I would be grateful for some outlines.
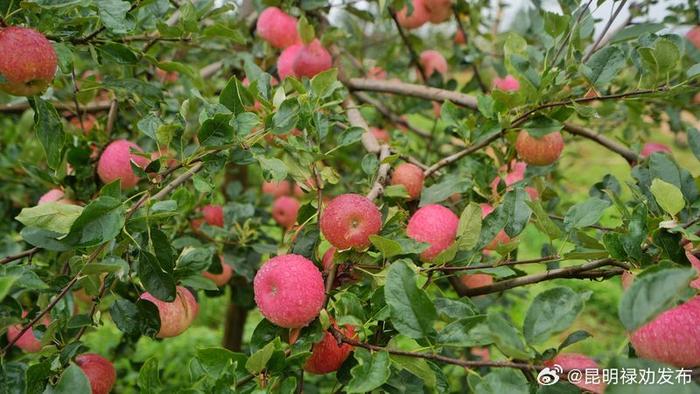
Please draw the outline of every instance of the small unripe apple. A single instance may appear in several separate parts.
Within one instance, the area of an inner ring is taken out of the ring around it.
[[[496,250],[499,245],[508,243],[511,241],[510,237],[506,234],[504,230],[500,230],[495,237],[484,249],[488,251],[489,250]],[[482,212],[482,219],[492,213],[494,209],[492,205],[485,203],[480,204]]]
[[[431,23],[439,24],[449,19],[452,13],[451,0],[424,0],[425,6],[429,13],[429,19]]]
[[[468,288],[476,288],[491,285],[494,281],[492,276],[487,274],[466,274],[459,277],[462,284]]]
[[[299,77],[303,77],[304,76],[310,78],[332,67],[332,57],[328,51],[324,48],[318,39],[315,39],[308,44],[302,46],[293,62],[292,67],[294,74]]]
[[[263,182],[262,187],[262,192],[265,194],[271,195],[275,197],[279,197],[291,194],[291,184],[286,180],[279,181],[267,181]]]
[[[679,367],[693,367],[700,366],[700,296],[696,296],[685,303],[665,311],[651,321],[638,329],[630,335],[630,341],[639,357],[649,359]]]
[[[229,282],[233,274],[233,270],[231,266],[225,262],[223,257],[219,256],[222,269],[221,273],[216,274],[205,271],[201,274],[206,278],[209,279],[215,283],[219,288]]]
[[[131,167],[131,161],[134,161],[139,167],[144,168],[148,165],[148,159],[142,156],[131,153],[131,150],[142,152],[142,149],[134,143],[126,140],[116,140],[109,144],[102,153],[98,162],[97,169],[97,173],[104,184],[120,179],[122,189],[131,189],[138,183],[139,178],[134,172]]]
[[[272,47],[283,49],[301,42],[300,36],[297,30],[297,20],[280,9],[276,7],[269,7],[260,13],[257,21],[256,30],[257,35],[269,43]]]
[[[50,190],[39,198],[37,205],[40,205],[51,202],[58,202],[58,203],[74,205],[77,204],[73,200],[65,198],[64,192],[61,189],[55,188]]]
[[[420,55],[420,62],[428,78],[435,72],[443,75],[447,74],[448,69],[448,65],[446,60],[443,55],[439,52],[435,50],[424,50]]]
[[[423,260],[428,261],[432,260],[441,252],[451,246],[455,240],[458,227],[459,219],[452,211],[445,207],[437,204],[427,205],[417,210],[409,220],[406,231],[408,236],[416,241],[428,243],[430,247],[422,252],[420,256]]]
[[[409,200],[413,200],[419,198],[423,188],[424,178],[424,174],[422,169],[415,165],[410,163],[402,163],[397,166],[392,175],[391,180],[391,185],[403,185],[409,196]]]
[[[280,196],[274,202],[272,208],[272,215],[275,221],[281,226],[289,230],[296,222],[300,204],[296,198],[288,196]]]
[[[694,26],[686,35],[686,37],[695,47],[700,49],[700,26]]]
[[[390,142],[391,138],[390,134],[384,129],[379,128],[375,127],[370,127],[370,131],[374,136],[380,144],[387,144]]]
[[[332,245],[341,250],[352,248],[357,249],[363,249],[370,245],[369,235],[379,234],[382,224],[381,213],[374,203],[365,197],[357,194],[343,194],[332,199],[322,212],[320,220],[320,228],[323,235]]]
[[[0,81],[0,90],[15,96],[33,96],[42,93],[53,80],[57,66],[57,55],[52,45],[43,34],[29,28],[10,26],[12,27],[0,27],[0,77]]]
[[[671,154],[672,152],[670,148],[667,145],[659,143],[649,142],[651,143],[645,143],[640,153],[641,157],[645,158],[656,152],[667,153]]]
[[[80,354],[75,358],[75,362],[82,370],[89,382],[92,390],[92,394],[108,394],[116,381],[116,371],[112,363],[105,358],[97,354],[92,353]]]
[[[377,80],[384,80],[387,78],[387,74],[385,70],[382,68],[378,66],[373,66],[375,67],[370,68],[367,73],[367,78]]]
[[[515,148],[520,158],[528,164],[543,166],[554,163],[560,156],[564,147],[564,142],[560,132],[552,132],[547,134],[540,138],[531,136],[526,130],[521,130],[518,136],[515,144]]]
[[[166,302],[158,299],[146,291],[139,297],[156,305],[159,312],[160,322],[160,329],[156,336],[159,338],[165,338],[177,336],[184,332],[189,327],[196,317],[199,309],[197,301],[189,290],[181,286],[177,286],[175,300],[171,302]]]
[[[565,372],[563,373],[563,377],[566,378],[569,371],[575,369],[584,372],[587,370],[597,370],[601,373],[600,368],[594,360],[587,356],[576,353],[561,353],[552,359],[544,362],[544,366],[552,367],[556,364],[562,367]],[[596,383],[587,382],[582,378],[579,382],[570,382],[583,390],[597,394],[601,394],[604,392],[606,384],[604,382]]]
[[[493,88],[507,92],[517,92],[520,88],[520,83],[516,78],[511,75],[507,75],[506,77],[502,78],[496,77],[493,81]]]
[[[286,328],[297,328],[304,327],[315,319],[323,307],[325,296],[324,282],[320,271],[311,261],[300,255],[289,254],[275,257],[267,261],[257,272],[253,282],[255,301],[262,315],[275,325]]]
[[[211,226],[224,227],[224,221],[223,206],[214,204],[210,204],[203,207],[202,210],[203,218],[206,223]]]
[[[423,25],[430,20],[430,15],[425,5],[424,0],[412,0],[412,5],[413,9],[411,14],[409,15],[408,6],[404,6],[396,15],[399,25],[407,29],[414,29]]]
[[[304,366],[304,371],[314,374],[326,374],[338,370],[348,357],[353,350],[351,345],[344,343],[339,345],[337,340],[330,332],[326,331],[321,341],[314,344],[311,350],[312,354]],[[347,325],[340,330],[334,322],[333,326],[350,339],[355,337],[355,332],[353,326]]]
[[[284,79],[289,76],[295,77],[299,76],[295,74],[293,67],[295,61],[303,46],[300,44],[295,44],[288,47],[283,50],[278,58],[277,63],[277,72],[280,80],[284,80]]]

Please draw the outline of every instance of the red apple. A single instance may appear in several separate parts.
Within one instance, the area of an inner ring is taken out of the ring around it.
[[[387,144],[390,142],[391,138],[390,133],[385,130],[380,128],[374,127],[370,127],[370,131],[375,137],[380,144]]]
[[[493,81],[493,88],[507,92],[517,92],[520,88],[520,83],[516,78],[511,75],[507,75],[506,77],[502,78],[496,77]]]
[[[686,35],[686,37],[696,48],[700,48],[700,26],[694,26]]]
[[[326,374],[338,370],[348,357],[353,350],[352,346],[344,343],[339,345],[337,340],[330,332],[326,331],[321,341],[314,344],[311,350],[312,354],[304,366],[304,371],[314,374]],[[337,325],[333,322],[333,326],[340,331],[344,335],[349,338],[354,338],[356,335],[353,327],[349,325],[345,325],[344,329],[339,329]]]
[[[98,162],[97,168],[97,172],[103,183],[109,183],[119,179],[123,189],[131,189],[138,183],[139,178],[134,172],[131,167],[131,161],[135,162],[139,167],[144,168],[148,165],[148,158],[131,153],[131,150],[142,152],[142,149],[134,143],[126,140],[116,140],[109,144],[102,153]]]
[[[0,90],[15,96],[33,96],[42,93],[53,80],[57,66],[57,55],[52,45],[42,33],[29,28],[9,26],[11,27],[0,27],[0,55],[0,75],[5,82],[0,82]]]
[[[295,75],[302,78],[304,76],[310,78],[332,67],[332,58],[330,54],[322,45],[318,39],[314,39],[311,43],[302,46],[292,64],[292,69]]]
[[[177,336],[184,332],[189,327],[196,317],[199,309],[198,303],[190,291],[184,287],[178,286],[176,289],[176,297],[174,301],[170,302],[163,301],[146,292],[139,297],[156,305],[159,312],[160,322],[160,329],[156,336],[159,338],[165,338]]]
[[[443,75],[447,74],[448,69],[448,65],[446,60],[443,55],[439,52],[435,50],[425,50],[420,55],[420,62],[425,72],[427,77],[430,77],[435,71]]]
[[[224,220],[223,207],[220,205],[210,204],[202,207],[203,218],[206,223],[211,226],[224,227]]]
[[[387,74],[385,70],[382,68],[377,66],[373,66],[375,67],[370,68],[367,73],[367,78],[377,80],[384,80],[387,78]]]
[[[301,39],[297,29],[297,20],[280,9],[276,7],[269,7],[260,13],[257,21],[256,30],[257,35],[274,47],[282,49],[301,43]]]
[[[342,250],[350,248],[363,249],[370,245],[369,235],[379,234],[382,224],[381,213],[374,203],[365,197],[357,194],[343,194],[331,200],[322,212],[320,220],[320,229],[325,238],[334,246]]]
[[[291,184],[286,180],[282,180],[280,181],[267,181],[263,182],[262,187],[262,192],[265,194],[271,195],[275,197],[279,197],[289,195],[291,194]]]
[[[277,63],[277,70],[280,80],[284,80],[287,76],[298,77],[295,73],[293,67],[295,61],[303,46],[300,44],[294,44],[284,49],[278,58]]]
[[[56,202],[64,204],[76,205],[75,201],[66,198],[64,193],[61,189],[55,188],[50,190],[39,198],[37,205],[40,205],[51,202]]]
[[[424,0],[425,6],[429,14],[429,19],[431,23],[439,24],[449,19],[452,13],[451,0]]]
[[[459,219],[452,211],[445,207],[437,204],[427,205],[417,210],[409,220],[406,231],[408,236],[416,241],[429,243],[430,247],[422,252],[420,256],[423,260],[428,261],[432,260],[444,250],[452,245],[456,237]]]
[[[286,328],[298,328],[303,327],[315,320],[323,306],[325,298],[325,288],[323,278],[320,271],[311,261],[300,255],[290,254],[274,257],[267,261],[258,271],[253,282],[255,301],[262,315],[275,325]]]
[[[408,6],[404,6],[396,15],[399,25],[407,29],[415,29],[425,24],[430,19],[430,15],[425,5],[424,0],[412,0],[412,5],[413,9],[409,15]]]
[[[487,274],[466,274],[459,277],[462,284],[468,288],[476,288],[491,285],[494,281],[492,276]]]
[[[596,362],[588,356],[576,353],[561,353],[552,359],[544,362],[544,366],[552,367],[556,364],[560,366],[564,370],[563,377],[568,376],[568,371],[575,369],[584,372],[587,370],[599,370],[600,377],[602,376],[602,372]],[[594,383],[587,382],[583,379],[572,383],[581,389],[591,393],[601,394],[604,392],[606,384],[604,382]]]
[[[272,208],[272,215],[275,221],[281,226],[289,230],[296,222],[300,204],[296,198],[288,196],[280,196],[274,202]]]
[[[110,392],[116,380],[116,371],[112,363],[105,358],[97,354],[91,353],[87,353],[76,356],[75,362],[82,370],[90,383],[92,394],[106,394]]]
[[[564,147],[564,142],[560,132],[555,132],[549,133],[540,138],[531,136],[526,130],[521,130],[518,136],[515,144],[515,148],[520,158],[524,161],[529,164],[541,166],[552,164],[558,159],[562,152]]]
[[[222,267],[222,272],[217,274],[211,273],[205,270],[202,274],[205,278],[209,279],[215,283],[219,288],[229,282],[233,274],[233,270],[231,266],[225,262],[222,256],[219,256],[220,260],[220,263]]]
[[[397,166],[392,175],[391,180],[391,185],[403,185],[409,196],[409,200],[413,200],[419,198],[423,188],[424,178],[424,174],[422,169],[415,165],[410,163],[402,163]]]
[[[667,153],[671,154],[672,152],[670,148],[664,144],[652,142],[648,143],[645,143],[640,153],[641,157],[645,158],[651,156],[651,154],[656,152]]]

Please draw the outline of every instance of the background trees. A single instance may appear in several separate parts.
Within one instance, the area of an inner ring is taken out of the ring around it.
[[[545,368],[686,368],[690,378],[700,362],[697,283],[699,133],[694,129],[700,54],[696,46],[697,9],[684,5],[670,6],[662,23],[650,22],[649,3],[613,2],[613,19],[626,7],[631,15],[619,29],[607,23],[596,33],[592,2],[559,2],[560,12],[542,11],[537,3],[521,9],[512,26],[499,26],[500,11],[480,1],[347,2],[330,7],[326,2],[252,3],[159,1],[0,1],[1,147],[0,298],[0,325],[3,329],[0,387],[8,391],[104,392],[181,390],[186,391],[385,391],[518,392],[540,390],[536,376]],[[693,384],[683,381],[660,389],[698,391]],[[575,382],[579,388],[601,392],[603,383]],[[631,384],[609,384],[605,392],[630,389]],[[562,378],[554,390],[577,390]],[[43,75],[56,68],[52,82]]]

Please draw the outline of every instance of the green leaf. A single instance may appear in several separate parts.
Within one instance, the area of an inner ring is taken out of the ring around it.
[[[386,302],[390,308],[391,321],[398,331],[411,338],[418,339],[432,335],[434,331],[433,325],[437,316],[434,304],[424,291],[416,287],[416,274],[409,266],[405,260],[393,262],[388,270],[384,292]]]
[[[501,352],[509,357],[521,359],[529,359],[531,356],[531,352],[526,346],[517,329],[499,314],[493,313],[488,315],[487,322],[491,339]]]
[[[601,199],[596,197],[592,197],[582,202],[575,204],[568,210],[564,220],[564,226],[569,231],[575,228],[583,228],[595,224],[602,217],[604,210],[608,208],[611,204],[610,201]]]
[[[680,51],[676,45],[669,39],[661,38],[655,44],[655,56],[657,60],[658,67],[660,72],[669,72],[674,69],[680,58]]]
[[[498,369],[494,369],[481,380],[476,387],[476,393],[483,394],[501,394],[505,393],[512,394],[527,394],[529,393],[527,380],[521,370],[506,368],[502,368]]]
[[[213,118],[207,119],[202,125],[199,131],[198,136],[200,143],[204,146],[208,146],[217,147],[222,145],[231,144],[233,141],[233,128],[230,124],[231,116],[230,114],[216,114]]]
[[[236,115],[245,112],[245,108],[254,104],[254,98],[236,77],[232,77],[222,91],[219,97],[219,102]]]
[[[378,388],[387,381],[391,373],[390,365],[391,363],[388,352],[384,351],[380,351],[371,353],[367,350],[363,348],[355,348],[354,357],[357,361],[357,365],[351,369],[352,378],[347,385],[345,389],[347,393],[366,393]]]
[[[691,79],[695,77],[700,74],[700,63],[697,63],[690,67],[686,70],[686,74],[689,79]]]
[[[382,254],[386,259],[390,258],[397,255],[401,254],[402,248],[400,243],[391,239],[376,235],[370,235],[369,238],[371,242]]]
[[[125,209],[120,199],[108,196],[100,196],[85,207],[81,214],[72,225],[69,233],[66,239],[75,245],[86,246],[90,246],[111,240],[117,237],[124,226],[125,220]]]
[[[278,181],[286,178],[288,171],[287,167],[283,161],[279,159],[275,158],[269,158],[262,156],[258,157],[258,159],[262,168],[265,173],[269,173],[272,179]]]
[[[48,385],[43,394],[62,394],[91,393],[91,388],[90,383],[87,377],[80,367],[75,364],[71,363],[67,369],[62,373],[58,383],[54,386]]]
[[[266,366],[272,355],[275,349],[275,345],[274,342],[270,342],[261,349],[251,355],[247,361],[245,365],[246,369],[251,373],[256,374],[260,373]]]
[[[538,294],[532,302],[527,312],[523,327],[523,331],[526,341],[531,344],[542,343],[554,334],[558,333],[566,329],[571,325],[582,310],[584,306],[584,301],[590,296],[590,292],[583,295],[578,294],[568,287],[556,287],[544,291]]]
[[[129,2],[120,0],[96,0],[95,2],[97,6],[101,21],[110,32],[117,34],[124,34],[133,29],[135,23],[127,18],[127,14],[131,6]]]
[[[6,297],[15,281],[21,277],[17,276],[3,276],[1,277],[0,278],[0,301],[4,300],[5,296]]]
[[[51,169],[57,169],[62,160],[62,152],[65,140],[65,135],[61,118],[52,104],[37,97],[30,98],[30,103],[35,112],[34,117],[35,128],[40,142],[46,154],[48,164]]]
[[[507,193],[502,204],[496,209],[501,209],[507,217],[507,220],[503,230],[511,237],[514,237],[521,233],[527,224],[532,213],[531,209],[527,204],[529,197],[522,185],[518,185],[512,190]]]
[[[689,283],[698,273],[693,269],[670,268],[640,276],[635,280],[630,288],[624,293],[619,305],[618,315],[625,328],[630,332],[635,330],[650,321],[657,315],[672,306],[688,288]]]
[[[522,126],[527,132],[527,133],[536,138],[541,138],[548,134],[562,130],[564,124],[554,119],[552,119],[543,115],[538,115],[529,120]]]
[[[176,285],[173,276],[164,271],[160,265],[157,258],[153,255],[142,250],[139,259],[137,273],[146,291],[152,294],[157,299],[168,302],[173,302],[176,297]]]
[[[431,389],[435,389],[437,382],[437,378],[434,370],[432,369],[427,360],[420,358],[390,354],[391,360],[394,366],[398,366],[409,371],[411,373],[421,379],[426,386]],[[394,336],[387,346],[393,349],[398,349],[406,351],[420,351],[421,346],[414,340],[400,336]]]
[[[289,132],[295,127],[298,120],[300,109],[299,103],[297,98],[289,98],[282,102],[282,103],[272,117],[272,121],[275,134],[283,134]]]
[[[437,203],[445,200],[455,193],[464,193],[471,187],[471,181],[462,177],[446,177],[442,181],[424,189],[421,194],[421,198],[419,206],[422,207],[426,205]]]
[[[700,132],[695,128],[689,128],[687,133],[688,137],[688,143],[691,150],[697,159],[700,160]]]
[[[41,204],[30,208],[23,208],[19,215],[15,219],[27,226],[34,227],[61,234],[67,234],[70,230],[73,224],[83,211],[82,207],[75,205],[55,202]]]
[[[582,73],[588,80],[592,84],[597,88],[601,90],[605,88],[608,83],[619,74],[620,70],[624,67],[626,57],[624,51],[615,46],[607,46],[596,52],[592,56],[582,67]]]
[[[340,147],[350,145],[360,141],[362,136],[364,132],[364,129],[357,127],[350,127],[342,132],[338,138],[337,137],[337,142],[336,147]]]
[[[457,234],[457,242],[459,250],[466,251],[470,250],[476,246],[480,236],[482,223],[480,206],[474,202],[470,202],[463,210],[460,216]]]
[[[230,370],[234,362],[237,363],[236,368],[245,372],[246,356],[240,353],[235,353],[227,349],[216,347],[210,348],[197,349],[197,358],[208,375],[218,379],[223,374]]]
[[[660,179],[656,178],[652,182],[650,189],[660,207],[672,216],[674,216],[680,212],[685,206],[685,201],[681,190],[675,186]]]
[[[487,317],[484,315],[476,315],[462,318],[451,323],[444,327],[438,334],[437,339],[437,343],[441,344],[466,347],[482,345],[492,342],[490,339],[486,340],[478,335],[474,335],[472,331],[478,325],[484,322]]]
[[[582,330],[578,330],[567,336],[567,338],[558,346],[558,352],[569,346],[575,343],[579,342],[593,336],[589,332]]]
[[[613,36],[609,43],[612,44],[625,41],[639,38],[642,35],[647,34],[654,33],[664,28],[666,26],[661,23],[641,23],[637,24],[631,25],[623,29]]]
[[[157,393],[159,388],[162,386],[159,378],[158,361],[157,357],[151,357],[143,364],[140,370],[137,383],[141,393],[148,394],[152,394]]]
[[[302,16],[299,20],[297,26],[298,31],[303,43],[308,44],[314,40],[315,36],[315,30],[312,24],[309,23],[305,16]]]
[[[317,97],[322,98],[328,97],[335,89],[339,85],[336,84],[337,80],[337,76],[338,72],[336,68],[332,68],[316,75],[312,78],[311,83],[312,90]]]
[[[98,46],[97,48],[102,57],[101,62],[103,64],[110,64],[110,63],[126,65],[138,63],[139,59],[133,51],[128,47],[121,44],[111,42]]]
[[[135,337],[143,335],[153,336],[158,332],[160,325],[160,321],[159,312],[155,304],[145,300],[140,300],[135,303],[125,299],[117,299],[110,307],[109,312],[111,317],[115,324],[120,330],[128,335]]]

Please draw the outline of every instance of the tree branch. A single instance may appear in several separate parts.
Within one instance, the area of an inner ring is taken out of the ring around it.
[[[639,160],[639,156],[634,152],[614,141],[583,127],[569,123],[564,123],[564,130],[571,134],[577,135],[591,140],[616,153],[623,157],[631,166]]]
[[[612,24],[619,14],[625,5],[628,0],[622,0],[613,14],[606,24],[603,30],[593,45],[585,55],[582,59],[582,63],[587,62],[590,58],[599,48],[599,46],[607,32],[610,28]]]
[[[373,200],[379,197],[383,193],[384,187],[387,181],[388,177],[388,173],[391,167],[390,163],[384,163],[384,161],[391,153],[389,145],[383,144],[381,148],[378,158],[380,163],[374,183],[371,189],[367,195],[367,199]]]
[[[21,259],[25,257],[30,257],[41,249],[42,248],[36,247],[29,249],[14,255],[7,256],[1,259],[0,260],[0,265],[3,265],[13,261]]]
[[[414,352],[392,349],[362,342],[349,338],[333,326],[328,329],[339,343],[345,343],[355,347],[360,347],[372,351],[385,351],[390,354],[423,359],[461,366],[465,368],[491,367],[502,368],[515,368],[523,370],[538,370],[544,368],[543,366],[535,365],[524,363],[519,363],[503,361],[487,361],[465,360],[453,358],[437,354]]]
[[[455,3],[452,4],[452,9],[457,25],[459,31],[461,32],[467,45],[468,40],[468,36],[461,19],[460,14]],[[488,87],[484,83],[479,72],[477,64],[472,62],[471,66],[473,73],[475,81],[476,80],[479,87],[482,92],[488,92]]]
[[[95,102],[82,107],[79,109],[84,113],[90,113],[101,112],[109,110],[111,105],[111,101],[106,101],[102,102]],[[22,102],[24,103],[12,104],[8,104],[0,105],[0,113],[22,113],[31,108],[28,102]],[[70,111],[73,113],[77,112],[76,106],[73,104],[60,103],[54,102],[53,105],[57,111]]]
[[[505,266],[523,265],[530,264],[561,261],[562,257],[556,255],[524,260],[511,260],[500,262],[493,264],[479,264],[464,266],[435,266],[422,269],[421,271],[428,272],[433,271],[450,272],[485,269],[494,268]]]
[[[499,292],[516,287],[537,283],[544,281],[561,278],[589,278],[608,277],[623,274],[621,273],[625,270],[621,268],[607,271],[594,270],[601,267],[620,264],[612,259],[608,258],[606,259],[598,260],[571,267],[562,268],[550,270],[544,272],[496,282],[491,285],[483,286],[475,288],[464,288],[459,291],[459,296],[476,296]]]
[[[475,97],[462,93],[426,86],[396,81],[376,80],[360,78],[351,78],[345,82],[349,89],[359,91],[370,91],[403,95],[421,98],[428,100],[443,102],[449,100],[459,105],[474,109],[477,109],[477,102]]]
[[[411,58],[411,62],[416,66],[423,81],[428,81],[428,77],[426,74],[425,70],[420,62],[419,56],[411,44],[401,26],[398,20],[395,12],[390,8],[389,11],[390,15],[392,18],[402,40],[405,45],[409,51]]]

